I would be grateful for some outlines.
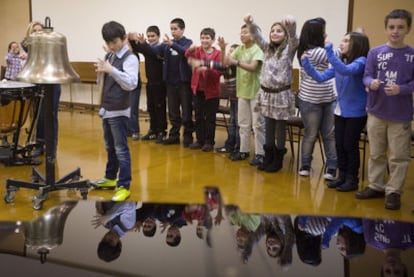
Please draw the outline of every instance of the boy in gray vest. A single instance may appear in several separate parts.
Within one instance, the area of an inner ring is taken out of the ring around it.
[[[131,170],[131,159],[127,139],[128,125],[130,113],[129,97],[130,91],[136,88],[138,81],[138,76],[139,66],[137,57],[129,50],[127,42],[127,36],[124,27],[117,22],[111,21],[103,25],[102,30],[102,35],[107,47],[109,51],[106,56],[104,61],[100,60],[96,64],[96,70],[103,80],[103,84],[101,102],[101,107],[99,113],[103,120],[103,131],[108,160],[106,166],[105,177],[92,183],[97,189],[117,189],[111,201],[123,201],[129,198],[130,194]]]

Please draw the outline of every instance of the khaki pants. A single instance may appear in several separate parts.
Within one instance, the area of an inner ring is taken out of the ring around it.
[[[368,165],[368,175],[369,187],[378,191],[384,191],[387,195],[391,193],[397,193],[401,194],[403,191],[403,187],[410,161],[411,133],[411,123],[399,123],[381,119],[371,114],[368,114],[367,129],[369,142],[370,154]],[[387,171],[387,163],[389,168],[389,177],[387,182],[385,176]],[[389,150],[388,155],[387,159],[387,150]]]

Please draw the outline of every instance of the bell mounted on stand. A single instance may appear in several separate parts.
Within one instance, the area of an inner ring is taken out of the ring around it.
[[[53,31],[53,29],[50,25],[50,18],[46,16],[44,30],[31,34],[28,38],[28,57],[25,65],[21,72],[16,76],[17,80],[34,84],[38,84],[44,94],[43,105],[44,103],[45,170],[45,175],[41,174],[36,168],[32,168],[32,183],[10,179],[6,179],[6,194],[4,198],[7,204],[14,202],[14,195],[17,189],[21,187],[38,190],[38,195],[34,196],[32,200],[33,208],[37,210],[41,209],[48,193],[53,191],[67,189],[78,189],[83,199],[86,199],[90,185],[89,180],[80,180],[82,176],[79,167],[57,180],[56,181],[55,175],[56,145],[54,137],[57,126],[54,121],[54,106],[55,92],[54,88],[59,84],[75,82],[80,82],[80,77],[73,69],[68,58],[66,42],[66,37],[59,33]]]

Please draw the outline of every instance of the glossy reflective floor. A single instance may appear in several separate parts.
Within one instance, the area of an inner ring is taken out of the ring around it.
[[[132,194],[130,200],[152,202],[199,203],[203,202],[203,187],[214,186],[220,189],[224,203],[238,205],[244,213],[281,213],[359,216],[365,216],[379,218],[390,218],[407,221],[414,221],[414,214],[410,211],[414,201],[414,163],[411,163],[406,182],[405,191],[402,197],[402,206],[400,211],[384,210],[384,199],[378,199],[361,201],[354,198],[354,192],[340,193],[326,188],[326,183],[323,179],[323,169],[318,146],[316,146],[311,178],[297,176],[295,160],[289,150],[285,157],[283,169],[277,173],[264,173],[249,165],[247,161],[233,162],[228,159],[226,154],[214,153],[207,153],[197,150],[191,150],[180,145],[158,145],[151,141],[131,141],[130,146],[132,158]],[[93,180],[103,177],[106,159],[103,142],[101,120],[96,112],[65,109],[59,112],[59,139],[56,166],[56,178],[62,177],[80,166],[83,179]],[[42,210],[33,210],[31,199],[38,191],[21,188],[15,195],[14,202],[10,204],[0,201],[0,220],[31,220],[42,214]],[[32,166],[5,166],[0,163],[0,184],[5,184],[7,179],[31,181]],[[65,200],[72,199],[81,199],[79,192],[63,190],[49,193],[48,198],[44,203],[43,209],[49,208]],[[88,200],[109,200],[112,195],[112,191],[101,191],[91,190],[88,195]],[[222,145],[225,139],[225,129],[217,126],[216,146]],[[141,133],[145,133],[148,129],[147,117],[143,114],[140,120]],[[36,168],[41,172],[45,172],[44,162]],[[5,195],[5,185],[0,185],[0,195]],[[367,185],[367,180],[360,182],[360,187]]]
[[[204,202],[181,204],[168,203],[128,202],[118,203],[87,201],[65,201],[47,210],[35,220],[28,222],[0,221],[0,261],[8,266],[2,268],[4,276],[48,276],[52,273],[56,276],[225,276],[375,276],[383,267],[384,272],[403,272],[404,267],[410,277],[414,270],[414,223],[368,218],[293,215],[244,213],[236,206],[222,204],[218,189],[210,187],[204,190]],[[117,247],[103,246],[107,240]]]

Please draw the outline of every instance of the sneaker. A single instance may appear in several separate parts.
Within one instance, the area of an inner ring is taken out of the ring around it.
[[[149,132],[140,139],[146,141],[150,140],[154,140],[158,137],[157,136],[156,134],[152,132]]]
[[[177,137],[169,137],[165,139],[164,139],[162,143],[165,145],[181,144],[180,143],[180,139]]]
[[[202,148],[201,149],[202,151],[207,152],[212,152],[214,148],[213,145],[209,144],[204,144]]]
[[[185,135],[183,141],[183,145],[186,149],[187,148],[193,143],[193,138],[194,137],[190,136]]]
[[[249,164],[253,166],[257,166],[262,164],[263,162],[264,156],[259,154],[256,154],[254,158],[254,159],[251,160]]]
[[[386,196],[385,207],[386,209],[395,210],[399,210],[401,205],[400,196],[400,194],[396,193],[390,193],[390,194]]]
[[[331,181],[335,180],[336,176],[336,169],[328,168],[325,173],[324,175],[324,179],[327,180]]]
[[[111,200],[116,202],[123,201],[127,200],[129,197],[131,193],[130,190],[125,189],[123,186],[121,186],[117,188],[115,193],[112,197]]]
[[[231,156],[230,154],[230,159],[233,161],[247,160],[245,159],[249,158],[249,153],[245,152],[234,152],[234,154],[233,152]]]
[[[310,176],[310,170],[311,170],[310,166],[304,165],[306,166],[302,166],[299,170],[299,172],[298,172],[300,176]]]
[[[231,151],[224,146],[220,147],[215,148],[215,151],[219,153],[230,153]]]
[[[116,188],[117,180],[115,179],[109,179],[104,177],[104,178],[94,181],[90,182],[91,185],[96,189],[103,189],[112,190]]]
[[[386,195],[385,194],[383,191],[379,191],[372,189],[369,187],[365,187],[363,190],[356,193],[355,196],[358,199],[369,199],[378,198],[382,198]]]
[[[139,140],[140,138],[140,137],[139,133],[133,133],[131,137],[132,137],[132,140]]]
[[[161,133],[158,134],[155,141],[156,144],[162,144],[165,138],[165,134],[161,132]]]
[[[190,143],[189,148],[193,150],[197,150],[202,148],[202,145],[200,143],[196,142],[191,144]]]

